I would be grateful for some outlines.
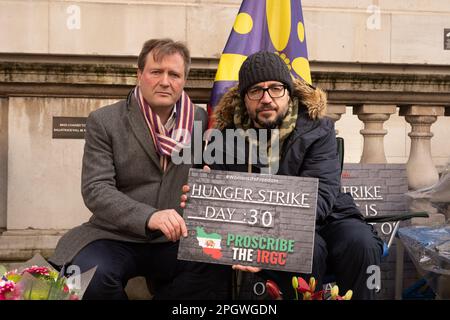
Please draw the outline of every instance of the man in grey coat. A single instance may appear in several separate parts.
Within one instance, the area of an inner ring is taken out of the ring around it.
[[[93,215],[88,222],[71,230],[61,238],[50,261],[57,266],[68,264],[78,265],[83,272],[97,265],[95,275],[84,295],[84,299],[128,299],[124,289],[130,278],[143,275],[150,280],[155,299],[226,299],[229,285],[227,268],[214,265],[177,260],[178,240],[183,236],[187,236],[187,229],[181,213],[180,203],[181,187],[186,184],[190,164],[175,165],[171,160],[171,155],[181,147],[190,144],[194,122],[201,121],[204,130],[207,120],[206,112],[192,103],[183,89],[186,82],[190,64],[190,53],[184,44],[167,39],[154,39],[145,42],[138,59],[138,83],[126,99],[92,112],[86,121],[86,137],[82,173],[82,195],[85,203]]]

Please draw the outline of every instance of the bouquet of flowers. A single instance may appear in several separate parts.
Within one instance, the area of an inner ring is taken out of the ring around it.
[[[352,290],[348,290],[345,295],[341,296],[339,294],[339,289],[337,285],[332,286],[329,290],[327,289],[316,291],[316,281],[314,277],[309,278],[309,283],[305,281],[302,277],[292,277],[292,285],[296,292],[296,297],[298,301],[298,297],[297,292],[302,294],[303,300],[349,300],[352,298],[353,292]]]
[[[52,267],[41,255],[37,254],[23,265],[16,269],[8,271],[2,266],[0,266],[0,300],[80,300],[95,272],[96,267],[82,274],[73,267],[73,273],[69,278],[64,277],[65,267],[59,272]]]
[[[316,291],[316,285],[317,283],[314,277],[309,278],[309,283],[301,277],[295,277],[295,275],[292,279],[292,286],[295,291],[296,296],[296,300],[299,300],[299,294],[300,292],[302,300],[350,300],[353,294],[352,290],[348,290],[345,295],[341,296],[339,294],[339,289],[337,285],[332,286],[331,289],[327,289]],[[273,299],[278,300],[282,300],[282,294],[278,286],[275,282],[271,280],[266,280],[266,289],[269,295]]]

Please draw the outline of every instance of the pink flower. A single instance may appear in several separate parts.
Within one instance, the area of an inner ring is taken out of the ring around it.
[[[33,275],[37,275],[48,276],[50,275],[49,269],[46,267],[45,267],[32,266],[25,269],[21,272],[21,276],[22,275],[27,272]]]
[[[15,299],[16,297],[14,294],[14,293],[16,286],[14,282],[12,281],[6,280],[8,281],[2,280],[0,282],[0,300],[8,300]]]
[[[280,300],[282,299],[281,294],[281,292],[278,286],[275,282],[271,280],[267,280],[266,283],[266,289],[270,297],[275,300]]]
[[[7,277],[13,275],[18,275],[18,270],[16,269],[12,270],[11,270],[5,273],[4,276],[5,277]]]
[[[78,295],[74,294],[72,294],[69,296],[69,300],[80,300]]]

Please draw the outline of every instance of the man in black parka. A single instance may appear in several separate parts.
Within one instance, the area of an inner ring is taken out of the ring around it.
[[[326,113],[326,97],[323,91],[308,84],[301,79],[293,80],[286,64],[277,54],[266,52],[258,52],[248,57],[239,70],[239,84],[224,95],[214,113],[215,128],[223,131],[230,129],[256,129],[279,129],[279,158],[274,157],[279,166],[275,174],[319,178],[319,183],[316,222],[316,229],[312,275],[321,282],[326,272],[334,274],[341,291],[353,290],[353,299],[374,299],[374,290],[369,289],[366,283],[369,276],[366,269],[371,265],[379,265],[384,245],[371,226],[364,221],[351,196],[340,192],[340,165],[338,158],[334,122],[322,116]],[[231,165],[228,161],[224,164],[210,163],[210,169],[246,172],[266,172],[263,163],[274,164],[273,160],[249,159],[249,148],[246,144],[245,163],[240,165],[237,158]],[[278,284],[285,298],[292,298],[294,292],[291,284],[292,274],[287,272],[276,272],[264,270],[265,275],[269,274]],[[223,157],[232,148],[237,148],[233,142],[224,140]],[[234,266],[238,269],[251,272],[260,272],[258,267]],[[239,150],[235,150],[234,155],[239,157]]]

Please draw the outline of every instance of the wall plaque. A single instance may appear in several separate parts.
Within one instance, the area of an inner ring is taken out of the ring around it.
[[[213,170],[207,173],[199,169],[190,169],[188,182],[190,186],[189,199],[183,216],[188,228],[188,237],[180,240],[178,259],[231,265],[235,264],[257,266],[266,269],[311,273],[317,199],[318,178],[309,178],[219,171]]]
[[[53,130],[52,139],[84,139],[86,123],[86,117],[53,117]]]

